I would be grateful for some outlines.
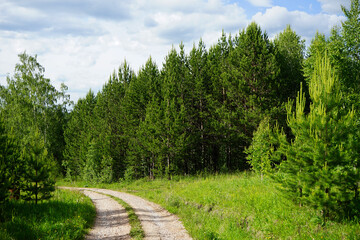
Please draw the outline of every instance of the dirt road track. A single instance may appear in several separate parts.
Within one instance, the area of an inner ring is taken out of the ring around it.
[[[97,211],[97,215],[94,226],[86,238],[87,240],[91,240],[106,239],[106,240],[131,239],[130,235],[130,231],[131,227],[125,209],[121,205],[111,198],[102,194],[97,193],[92,191],[84,190],[83,193],[92,199]]]
[[[143,229],[145,233],[145,239],[148,240],[188,240],[192,239],[187,232],[178,218],[174,215],[165,210],[158,205],[133,195],[121,192],[110,190],[105,189],[87,188],[68,188],[66,189],[80,190],[85,192],[93,191],[99,193],[110,195],[121,199],[127,203],[133,208],[141,223]],[[116,238],[105,238],[111,240]],[[126,239],[124,238],[117,238],[118,239]]]

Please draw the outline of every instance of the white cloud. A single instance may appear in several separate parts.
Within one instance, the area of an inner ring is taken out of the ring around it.
[[[272,0],[246,0],[249,2],[254,6],[259,7],[271,7],[272,5]]]
[[[80,0],[55,0],[51,1],[37,0],[1,0],[0,5],[0,84],[5,84],[6,73],[12,75],[15,65],[18,61],[17,55],[25,50],[30,54],[38,54],[38,60],[46,69],[45,76],[50,78],[58,88],[63,81],[68,87],[73,100],[83,97],[90,88],[96,92],[101,89],[102,85],[107,81],[110,74],[126,59],[136,72],[146,61],[151,55],[160,68],[172,45],[177,46],[182,40],[186,51],[190,51],[193,44],[198,42],[201,37],[208,47],[217,42],[222,30],[233,35],[243,28],[252,20],[257,22],[272,36],[284,29],[287,24],[291,24],[297,33],[307,39],[312,39],[317,29],[321,32],[329,31],[330,27],[339,22],[339,17],[335,15],[325,14],[312,15],[298,11],[289,11],[285,8],[279,7],[271,7],[273,1],[267,0],[249,0],[254,6],[269,7],[264,13],[258,13],[250,18],[246,15],[246,11],[237,4],[226,0],[179,0],[167,1],[157,0],[151,1],[143,0],[123,1],[111,0],[107,1],[99,0],[86,1]]]
[[[316,0],[321,3],[322,12],[323,11],[329,13],[341,14],[342,13],[341,6],[342,5],[349,8],[351,0]]]
[[[283,7],[275,6],[268,9],[263,13],[258,13],[252,17],[252,20],[257,22],[263,29],[270,33],[270,37],[274,37],[274,36],[285,28],[287,24],[290,24],[293,29],[309,43],[317,31],[323,33],[328,34],[333,26],[338,25],[343,20],[342,16],[333,15],[322,13],[314,15],[305,12],[299,11],[289,11]]]

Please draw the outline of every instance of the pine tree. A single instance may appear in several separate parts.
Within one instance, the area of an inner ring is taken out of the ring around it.
[[[64,158],[63,165],[66,166],[66,171],[68,176],[74,178],[81,176],[82,170],[85,164],[88,151],[89,143],[94,137],[95,130],[94,123],[94,110],[97,100],[96,96],[94,95],[93,91],[89,90],[89,91],[84,99],[79,99],[77,103],[72,111],[69,116],[70,118],[64,131],[64,137],[66,145],[64,151]],[[104,126],[103,131],[107,130]]]
[[[53,166],[51,166],[51,162],[49,158],[48,153],[43,140],[38,129],[30,131],[32,132],[28,139],[26,147],[23,151],[22,157],[25,159],[26,165],[24,184],[23,188],[25,193],[24,198],[25,200],[30,201],[35,200],[36,205],[39,201],[49,199],[51,196],[51,192],[55,191],[55,182],[51,176],[51,170]]]
[[[255,23],[251,23],[247,28],[242,31],[233,40],[229,39],[227,48],[229,52],[228,57],[224,59],[221,75],[222,95],[215,112],[218,119],[218,126],[216,131],[222,133],[221,140],[220,158],[228,169],[246,169],[249,167],[245,159],[244,149],[250,145],[252,135],[265,112],[271,112],[273,108],[278,107],[278,100],[276,94],[276,78],[279,73],[279,68],[276,61],[274,45],[268,40],[266,33],[262,33],[260,27]]]
[[[338,79],[330,65],[329,58],[317,59],[309,87],[311,102],[310,111],[307,115],[304,111],[306,100],[301,90],[296,100],[296,110],[292,112],[292,102],[290,101],[287,107],[288,115],[288,123],[295,138],[290,144],[282,146],[287,159],[281,163],[278,179],[290,197],[301,203],[307,203],[320,210],[325,221],[331,216],[353,214],[359,209],[359,188],[358,183],[360,179],[359,160],[358,124],[354,115],[354,109],[345,109]]]
[[[208,54],[202,40],[200,40],[197,48],[194,46],[189,55],[189,74],[188,78],[191,80],[187,82],[188,88],[188,96],[185,100],[185,104],[187,111],[187,120],[189,124],[188,132],[189,134],[189,139],[188,150],[186,150],[187,155],[185,157],[185,174],[194,173],[202,169],[206,162],[210,162],[211,154],[210,150],[212,149],[211,143],[211,137],[210,133],[211,129],[210,123],[211,115],[209,107],[211,83],[209,74],[208,61]]]
[[[230,166],[226,166],[222,149],[227,145],[225,142],[225,136],[228,130],[224,126],[224,117],[226,109],[227,93],[227,89],[225,83],[224,73],[228,72],[228,61],[229,55],[233,49],[231,36],[227,37],[225,33],[223,32],[221,37],[216,45],[210,48],[208,55],[208,64],[209,72],[208,74],[210,79],[208,87],[209,87],[209,94],[207,97],[210,117],[208,118],[209,124],[209,133],[210,137],[209,142],[209,156],[197,165],[196,170],[198,171],[211,170],[215,172],[219,170],[221,166],[224,169],[229,169]]]
[[[136,177],[141,176],[149,176],[150,179],[154,179],[155,177],[162,176],[163,169],[164,167],[163,163],[162,148],[162,139],[164,132],[162,131],[163,127],[162,119],[163,117],[163,112],[160,106],[160,100],[154,96],[150,102],[147,106],[145,119],[141,122],[137,131],[137,135],[135,139],[131,143],[132,151],[138,153],[130,155],[133,159],[131,167],[136,171]]]
[[[186,133],[187,123],[186,118],[187,114],[185,104],[185,99],[188,91],[187,78],[187,59],[184,52],[183,45],[180,45],[180,53],[178,54],[175,49],[172,49],[166,58],[161,74],[162,80],[162,86],[163,98],[160,104],[162,116],[162,118],[159,118],[161,125],[157,125],[162,128],[157,130],[161,139],[161,153],[163,157],[163,168],[164,174],[170,178],[173,173],[180,172],[183,168],[184,152],[188,143],[187,132]]]
[[[101,93],[95,110],[97,114],[96,123],[97,121],[97,132],[96,130],[97,138],[101,135],[102,141],[98,141],[98,146],[102,149],[101,155],[104,157],[111,157],[112,161],[113,176],[116,180],[123,176],[126,169],[126,154],[131,134],[127,135],[131,128],[131,116],[127,116],[126,105],[126,101],[125,101],[127,92],[133,81],[136,77],[134,73],[126,61],[119,67],[118,71],[111,76],[108,82],[104,87]],[[102,131],[105,127],[106,132]]]
[[[280,103],[287,102],[289,98],[291,99],[295,99],[301,83],[303,83],[303,87],[305,86],[303,70],[303,65],[305,50],[305,41],[291,29],[290,25],[288,25],[283,32],[279,33],[275,38],[274,42],[276,50],[276,59],[279,64],[280,68],[280,72],[276,84],[278,99]]]
[[[128,121],[127,130],[127,134],[129,138],[129,146],[127,150],[127,177],[130,179],[146,176],[153,179],[155,175],[155,159],[158,155],[158,152],[156,148],[159,143],[153,145],[151,141],[156,141],[157,137],[153,131],[154,126],[160,122],[152,117],[158,114],[155,109],[160,105],[161,100],[160,73],[155,63],[150,57],[146,64],[140,70],[137,77],[133,79],[126,93],[125,102],[125,110]]]

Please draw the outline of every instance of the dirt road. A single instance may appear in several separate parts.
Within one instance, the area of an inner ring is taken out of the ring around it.
[[[86,194],[92,198],[92,196],[87,192],[93,192],[98,194],[100,193],[110,195],[121,199],[127,203],[133,208],[141,223],[143,229],[145,233],[145,240],[153,240],[157,239],[166,240],[176,240],[174,239],[185,240],[192,239],[187,232],[178,218],[174,215],[165,210],[158,205],[133,195],[121,192],[110,190],[105,189],[87,188],[66,188],[69,189],[78,190],[82,191]],[[126,239],[124,233],[121,233],[118,238],[104,238],[107,239]],[[117,207],[114,206],[104,211],[119,211]],[[121,229],[125,224],[126,220],[120,219],[121,224],[117,224]],[[99,216],[103,210],[97,207],[95,201],[95,205]],[[95,222],[94,230],[97,227]],[[96,196],[96,197],[105,196],[105,195]],[[94,238],[87,238],[90,239],[96,239]]]
[[[125,209],[121,205],[111,198],[102,194],[97,193],[92,191],[84,190],[83,193],[92,199],[97,211],[97,215],[94,226],[86,238],[88,240],[93,240],[104,239],[108,240],[127,239],[131,239],[130,235],[130,231],[131,227]]]

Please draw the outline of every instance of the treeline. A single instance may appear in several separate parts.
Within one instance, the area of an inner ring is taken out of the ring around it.
[[[7,86],[0,86],[0,157],[1,199],[9,198],[9,188],[15,198],[20,196],[19,189],[29,193],[28,199],[47,198],[52,187],[54,175],[59,174],[70,180],[84,180],[90,182],[109,182],[147,177],[151,178],[193,174],[202,172],[215,173],[251,169],[262,174],[269,174],[279,181],[292,199],[319,207],[327,217],[343,206],[342,211],[352,212],[357,209],[359,196],[359,155],[360,45],[359,0],[352,0],[350,9],[342,8],[346,18],[341,27],[334,27],[329,38],[317,32],[305,54],[305,42],[289,26],[271,41],[255,22],[234,36],[223,34],[216,44],[207,49],[202,41],[187,54],[182,43],[177,51],[173,48],[168,53],[161,68],[150,58],[136,74],[125,61],[112,75],[99,93],[90,92],[69,109],[69,97],[66,93],[67,88],[64,84],[60,91],[56,90],[44,76],[44,68],[38,63],[36,58],[23,53],[12,77],[7,77]]]
[[[200,172],[224,172],[249,169],[245,156],[244,149],[250,145],[253,133],[260,121],[267,115],[283,124],[286,117],[284,102],[289,98],[295,97],[302,81],[305,85],[302,69],[304,57],[304,42],[289,26],[271,42],[257,24],[253,23],[234,37],[228,36],[224,33],[216,45],[207,50],[201,40],[187,55],[182,44],[178,53],[173,47],[166,57],[161,71],[150,58],[136,75],[126,62],[112,75],[99,93],[95,94],[90,90],[86,97],[78,101],[70,115],[65,134],[66,147],[64,153],[64,161],[68,177],[99,181],[110,181],[125,177],[130,178],[166,176],[170,177],[175,174],[194,174]]]

